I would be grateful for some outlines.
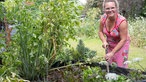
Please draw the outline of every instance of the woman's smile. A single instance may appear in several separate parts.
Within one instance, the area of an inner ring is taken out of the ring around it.
[[[105,13],[110,17],[111,17],[115,16],[116,10],[117,12],[116,7],[114,2],[108,2],[110,3],[106,3],[105,6]]]

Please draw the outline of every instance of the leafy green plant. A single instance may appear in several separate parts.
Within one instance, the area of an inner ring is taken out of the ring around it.
[[[127,76],[120,74],[122,75],[118,75],[114,73],[108,73],[104,70],[100,69],[102,68],[97,67],[93,67],[87,66],[87,68],[85,69],[83,69],[83,74],[82,79],[83,77],[83,82],[90,82],[88,81],[93,82],[98,82],[96,81],[103,82],[132,82],[132,79]]]
[[[4,8],[2,2],[0,2],[0,12],[1,10],[0,17],[0,21],[2,21],[4,16],[4,11],[5,13]]]
[[[100,9],[96,8],[90,8],[86,14],[85,17],[81,18],[82,22],[80,28],[77,28],[76,30],[77,32],[77,36],[82,37],[90,37],[92,38],[95,37],[93,38],[97,37],[98,34],[97,33],[99,24],[98,19],[100,13]]]
[[[142,9],[141,15],[145,17],[146,17],[146,0],[144,0],[144,5]]]
[[[72,61],[70,60],[77,61],[87,61],[87,59],[91,59],[92,58],[97,54],[96,51],[92,50],[88,49],[90,48],[85,47],[85,46],[82,40],[79,40],[78,44],[77,45],[76,49],[72,48],[66,48],[64,51],[64,53],[57,56],[57,59],[61,61]]]
[[[88,58],[92,58],[96,55],[96,51],[90,50],[89,48],[85,47],[85,46],[82,40],[79,40],[79,43],[76,48],[78,53],[78,56],[79,60],[86,60]]]
[[[90,48],[85,47],[85,46],[82,40],[79,40],[79,41],[75,50],[73,49],[72,49],[69,51],[72,57],[72,59],[76,60],[76,61],[80,60],[78,61],[84,60],[85,62],[88,57],[89,59],[94,57],[96,55],[96,51],[92,50],[88,49]],[[69,55],[68,54],[68,56],[69,56]]]
[[[63,52],[65,53],[63,53],[58,55],[56,58],[58,61],[67,62],[71,61],[72,60],[76,60],[77,59],[76,56],[78,53],[76,52],[78,51],[73,48],[65,48]]]
[[[3,82],[30,82],[30,81],[22,79],[23,78],[19,78],[21,77],[19,76],[15,73],[11,73],[11,76],[8,76],[4,78],[0,76],[0,81]]]
[[[146,25],[145,21],[146,19],[142,17],[137,17],[136,19],[132,20],[129,21],[129,30],[131,38],[131,41],[132,45],[139,47],[143,47],[146,46],[146,33],[145,35],[146,31],[146,28],[145,30]]]
[[[103,82],[105,80],[104,76],[106,72],[104,72],[98,67],[87,67],[87,69],[83,70],[83,75],[82,79],[83,77],[83,82],[90,82],[88,81],[92,82],[96,82],[98,79],[99,82]]]
[[[20,0],[16,0],[10,1],[12,0],[7,0],[3,3],[6,10],[6,13],[4,17],[6,17],[8,23],[10,24],[14,24],[15,25],[14,29],[18,32],[13,36],[12,35],[12,40],[10,45],[12,45],[7,48],[7,52],[3,53],[3,59],[4,65],[2,65],[8,67],[6,68],[11,68],[22,77],[29,80],[36,80],[41,79],[47,75],[50,68],[53,63],[56,59],[56,56],[62,53],[62,51],[63,47],[67,46],[67,40],[71,38],[74,39],[76,38],[74,37],[75,33],[74,26],[77,26],[79,23],[78,16],[80,12],[81,7],[77,5],[72,1],[68,0],[55,0],[49,1],[43,0],[43,3],[39,0],[30,1]],[[9,70],[10,73],[13,70]]]
[[[84,69],[84,67],[82,66],[70,66],[72,67],[68,67],[67,70],[65,70],[63,74],[64,76],[65,81],[68,82],[76,82],[74,81],[78,82],[81,82],[82,80],[81,75],[82,77],[82,69]]]

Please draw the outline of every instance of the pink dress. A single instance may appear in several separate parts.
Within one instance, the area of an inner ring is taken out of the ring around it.
[[[118,14],[116,20],[114,28],[113,27],[112,31],[109,32],[106,27],[106,22],[105,24],[107,17],[106,13],[105,15],[104,13],[102,20],[103,25],[104,25],[103,29],[103,33],[106,35],[106,39],[109,45],[107,49],[107,53],[112,51],[118,43],[120,40],[119,28],[120,24],[124,21],[126,21],[126,19],[122,16]],[[110,63],[111,65],[113,61],[114,62],[116,63],[118,67],[122,67],[127,68],[128,66],[129,65],[123,63],[128,60],[128,54],[130,41],[130,37],[128,35],[126,43],[124,45],[119,51],[115,53],[113,57],[111,58]]]

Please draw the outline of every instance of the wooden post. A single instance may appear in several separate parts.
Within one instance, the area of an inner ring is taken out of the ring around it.
[[[4,19],[5,30],[6,36],[5,35],[6,41],[6,47],[8,47],[11,39],[11,34],[12,28],[9,28],[8,22],[7,21],[5,17]]]

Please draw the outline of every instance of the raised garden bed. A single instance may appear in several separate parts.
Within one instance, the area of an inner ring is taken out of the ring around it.
[[[70,64],[67,63],[69,62],[61,62],[60,61],[56,62],[55,64],[53,64],[52,68],[49,73],[48,78],[50,80],[54,80],[54,78],[57,82],[59,81],[60,82],[65,82],[68,80],[65,80],[70,78],[71,80],[71,78],[77,81],[78,82],[83,82],[82,77],[81,79],[82,75],[82,69],[83,69],[89,66],[90,67],[100,68],[103,72],[107,73],[106,70],[107,69],[106,65],[102,65],[98,63],[92,62],[93,63],[88,63],[83,61],[77,62],[79,61],[70,61]],[[145,78],[146,78],[146,77],[143,77],[139,76],[140,74],[142,75],[146,75],[146,72],[140,71],[141,70],[132,69],[128,69],[119,67],[115,67],[109,66],[109,70],[110,68],[109,72],[112,73],[116,73],[118,75],[123,75],[128,79],[130,75],[132,80],[132,75],[129,74],[133,73],[135,75],[137,74],[136,78],[135,76],[135,81],[133,82],[146,82]],[[64,74],[64,72],[67,72],[68,70],[69,75]],[[57,80],[58,78],[58,81]]]

